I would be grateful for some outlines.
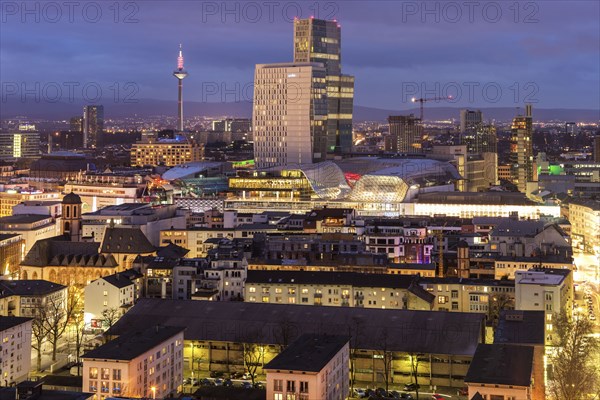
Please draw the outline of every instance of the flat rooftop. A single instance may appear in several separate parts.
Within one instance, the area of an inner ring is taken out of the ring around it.
[[[485,315],[478,313],[446,312],[360,308],[348,307],[318,307],[311,305],[293,305],[243,302],[220,302],[196,300],[181,300],[144,298],[139,300],[110,330],[117,335],[152,327],[156,320],[166,325],[187,327],[184,334],[186,340],[246,343],[281,344],[282,323],[290,324],[290,342],[304,333],[335,334],[350,332],[358,324],[364,331],[361,348],[367,350],[381,350],[381,337],[385,334],[389,339],[389,349],[395,351],[472,356],[477,346],[482,340]]]
[[[266,365],[263,369],[270,370],[302,371],[309,372],[319,372],[338,354],[349,341],[349,337],[345,336],[309,334],[304,334],[295,341]]]
[[[517,271],[515,274],[515,279],[516,283],[521,284],[550,285],[558,285],[562,283],[571,272],[569,269],[543,268],[537,268],[526,271]]]

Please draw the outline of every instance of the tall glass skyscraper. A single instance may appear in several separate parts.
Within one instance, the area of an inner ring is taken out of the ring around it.
[[[482,113],[480,110],[474,110],[462,109],[460,115],[461,143],[467,146],[467,150],[468,154],[497,153],[497,141],[496,130],[493,125],[484,125]]]
[[[354,76],[341,74],[341,28],[337,22],[311,18],[309,19],[296,19],[294,25],[294,62],[316,62],[321,63],[325,66],[326,76],[328,110],[327,125],[327,154],[341,154],[351,152],[353,139],[352,130],[352,124],[354,89]]]
[[[88,106],[84,106],[83,115],[83,144],[84,148],[95,148],[101,145],[102,134],[104,126],[104,109],[102,105],[90,105]]]

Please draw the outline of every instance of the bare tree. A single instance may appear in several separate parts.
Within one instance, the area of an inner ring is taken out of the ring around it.
[[[393,352],[390,348],[390,339],[387,327],[384,327],[379,337],[380,349],[376,352],[380,359],[382,363],[383,369],[383,374],[385,389],[387,392],[389,389],[389,384],[392,377],[393,371],[392,365],[393,361]]]
[[[52,361],[56,361],[56,354],[59,340],[61,339],[66,330],[68,323],[67,315],[65,305],[61,300],[53,298],[47,298],[45,306],[45,317],[43,321],[47,333],[47,337],[52,347]]]
[[[494,327],[495,325],[496,327],[501,311],[504,310],[514,309],[514,297],[509,295],[505,293],[498,293],[500,294],[495,294],[489,298],[488,316],[488,320],[492,322]]]
[[[550,358],[551,369],[552,373],[549,391],[554,400],[564,400],[589,398],[590,393],[597,395],[600,391],[600,369],[597,364],[600,350],[600,343],[597,338],[591,336],[593,325],[591,321],[582,315],[576,315],[571,319],[563,312],[554,315],[554,325],[556,333],[557,343],[554,354]]]
[[[102,313],[102,319],[103,327],[107,327],[106,328],[107,331],[119,320],[122,315],[121,316],[121,312],[118,308],[112,307],[114,308],[108,308],[103,310]]]
[[[255,384],[255,381],[258,374],[258,367],[264,365],[264,358],[266,350],[266,345],[262,344],[254,343],[243,343],[243,351],[244,363],[250,377],[253,385]]]
[[[46,317],[45,316],[45,307],[38,307],[35,312],[32,322],[32,348],[36,349],[37,355],[37,370],[40,371],[41,369],[42,355],[43,345],[46,338],[47,334],[46,326],[44,322]]]
[[[293,322],[289,318],[285,317],[277,324],[273,332],[276,341],[279,345],[281,352],[289,345],[292,340],[297,334],[297,328]]]
[[[84,312],[78,312],[73,316],[72,325],[74,329],[75,335],[75,351],[77,370],[77,375],[79,376],[81,375],[80,364],[80,360],[81,350],[83,345],[85,332]]]
[[[416,399],[418,400],[419,398],[419,391],[418,374],[418,370],[420,361],[420,357],[424,356],[423,355],[422,353],[409,353],[409,360],[410,364],[411,374],[413,376],[414,380],[416,395]]]
[[[67,288],[67,296],[65,300],[57,297],[47,297],[44,307],[45,316],[44,322],[49,341],[52,346],[52,361],[56,361],[56,356],[58,344],[66,331],[69,324],[73,322],[74,316],[78,313],[82,311],[83,299],[80,289],[74,286]]]

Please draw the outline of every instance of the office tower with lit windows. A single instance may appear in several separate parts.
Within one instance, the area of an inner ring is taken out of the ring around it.
[[[513,119],[511,129],[510,156],[512,182],[517,186],[520,192],[526,192],[527,182],[533,181],[534,177],[534,166],[532,137],[533,133],[532,118],[532,104],[527,104],[525,116],[519,115]]]
[[[83,129],[83,144],[84,148],[95,148],[101,146],[102,135],[104,128],[104,107],[101,105],[87,105],[89,106],[84,106],[82,123]]]
[[[341,60],[341,28],[337,21],[329,21],[310,18],[308,19],[296,19],[294,23],[294,62],[316,62],[321,63],[325,66],[327,86],[327,104],[328,110],[327,127],[327,153],[336,154],[348,153],[352,151],[352,126],[354,87],[354,76],[342,75]]]
[[[158,139],[155,136],[147,135],[139,141],[133,144],[130,153],[131,160],[130,162],[132,166],[153,166],[162,165],[170,167],[186,163],[202,161],[204,156],[204,147],[192,139],[181,135],[177,135],[172,139],[164,138]]]
[[[326,70],[321,63],[283,63],[279,64],[256,64],[254,84],[253,115],[254,145],[255,165],[260,168],[308,164],[325,160],[327,147],[326,127],[327,117]]]
[[[20,125],[18,131],[6,132],[0,132],[0,161],[15,161],[19,159],[35,159],[40,157],[40,134],[35,130],[35,126],[31,125]]]
[[[492,125],[484,125],[482,113],[480,110],[472,110],[464,109],[460,111],[460,122],[461,140],[462,144],[466,145],[468,154],[497,153],[497,145],[496,128]]]
[[[421,121],[412,114],[408,116],[390,116],[388,119],[390,136],[389,145],[385,150],[400,153],[418,153],[422,152],[422,137],[423,133]]]

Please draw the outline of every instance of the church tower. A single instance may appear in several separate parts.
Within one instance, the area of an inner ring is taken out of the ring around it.
[[[69,234],[70,240],[76,242],[81,240],[81,218],[82,202],[80,196],[72,192],[63,197],[62,203],[62,228],[63,234]]]

